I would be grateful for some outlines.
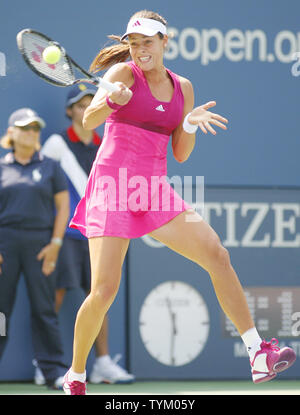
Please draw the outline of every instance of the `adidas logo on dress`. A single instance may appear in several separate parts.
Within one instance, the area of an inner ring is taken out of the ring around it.
[[[160,105],[154,109],[158,110],[157,111],[165,112],[165,110],[162,105]]]

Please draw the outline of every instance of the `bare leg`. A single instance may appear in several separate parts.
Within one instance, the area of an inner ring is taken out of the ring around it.
[[[108,321],[108,317],[106,314],[103,320],[102,325],[102,326],[98,335],[97,336],[95,341],[96,357],[100,357],[102,356],[109,355],[109,343],[108,338],[109,334]],[[89,292],[87,292],[87,297],[89,294]]]
[[[108,337],[108,319],[107,314],[104,318],[102,326],[100,331],[97,337],[95,342],[96,352],[97,357],[107,355],[109,354]],[[57,289],[56,291],[55,306],[55,310],[57,314],[58,314],[63,302],[65,295],[66,291],[67,290],[63,288],[61,289]]]
[[[129,240],[115,237],[100,237],[89,239],[89,244],[91,263],[91,292],[86,298],[78,312],[75,325],[73,352],[72,371],[79,373],[83,373],[85,369],[87,357],[101,328],[104,317],[113,301],[118,291],[120,282],[122,265],[129,245]]]
[[[209,273],[218,300],[224,312],[233,323],[241,335],[254,326],[254,323],[252,319],[244,293],[238,278],[230,262],[228,251],[222,246],[218,236],[215,232],[197,213],[183,212],[162,227],[150,233],[150,236],[160,241],[173,250],[196,263],[205,269]],[[190,215],[196,215],[197,221],[189,221]]]
[[[105,315],[100,332],[97,337],[95,343],[96,353],[97,357],[108,355],[109,355],[108,336],[109,331],[108,328],[108,319],[107,315]]]

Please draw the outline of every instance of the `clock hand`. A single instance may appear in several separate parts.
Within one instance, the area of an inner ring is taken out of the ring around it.
[[[178,332],[177,327],[176,320],[177,314],[173,312],[172,315],[173,327],[173,331],[174,335],[177,335]]]
[[[172,332],[175,334],[177,334],[176,319],[176,313],[175,313],[172,311],[170,299],[167,296],[166,301],[166,303],[169,311],[172,324]]]
[[[176,314],[172,311],[170,299],[167,296],[166,300],[167,308],[168,308],[171,320],[172,329],[171,330],[171,337],[170,354],[171,364],[174,365],[175,365],[174,347],[175,345],[175,337],[177,333],[176,320]]]

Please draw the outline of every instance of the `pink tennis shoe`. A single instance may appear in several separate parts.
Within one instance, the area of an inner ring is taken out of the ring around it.
[[[270,342],[262,341],[260,350],[256,353],[254,358],[251,363],[252,373],[252,378],[254,383],[260,383],[265,382],[271,380],[276,377],[277,373],[281,372],[287,369],[294,363],[296,359],[296,355],[294,351],[290,347],[285,347],[281,349],[277,346],[278,340],[274,338]]]
[[[72,382],[68,380],[68,373],[70,372],[67,372],[64,377],[63,382],[63,388],[64,392],[68,395],[86,395],[86,382],[72,381]]]

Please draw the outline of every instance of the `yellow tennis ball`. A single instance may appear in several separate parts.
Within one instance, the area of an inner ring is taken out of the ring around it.
[[[61,52],[59,48],[57,46],[53,45],[51,46],[47,46],[49,47],[45,48],[42,54],[43,58],[44,61],[49,64],[55,64],[60,60],[61,56]]]

